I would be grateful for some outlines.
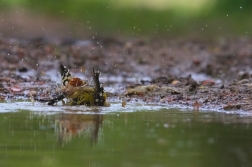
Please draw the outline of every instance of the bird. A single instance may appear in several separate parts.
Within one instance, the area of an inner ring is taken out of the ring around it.
[[[95,70],[94,67],[91,71],[91,74],[93,78],[94,85],[92,85],[88,84],[88,82],[79,78],[72,77],[72,76],[69,69],[65,66],[61,64],[60,66],[61,82],[61,94],[55,98],[50,100],[47,105],[53,105],[59,101],[62,100],[63,104],[66,105],[78,105],[99,106],[109,106],[109,104],[106,100],[106,93],[104,92],[104,88],[101,86],[99,78],[100,74],[100,72]],[[66,98],[67,100],[66,102],[62,99]]]

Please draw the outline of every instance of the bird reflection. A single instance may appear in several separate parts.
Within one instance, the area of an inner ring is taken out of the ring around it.
[[[103,122],[103,115],[97,114],[91,114],[93,115],[85,114],[67,114],[63,113],[56,116],[55,121],[56,132],[58,136],[58,140],[60,144],[60,145],[64,146],[63,145],[69,142],[75,137],[85,134],[90,137],[91,142],[91,146],[96,143],[98,138],[98,134]]]

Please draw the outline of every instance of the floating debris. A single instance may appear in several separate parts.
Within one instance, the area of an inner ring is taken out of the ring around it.
[[[229,104],[225,106],[222,108],[225,110],[236,110],[241,109],[241,104]]]
[[[125,94],[126,95],[138,95],[142,96],[146,93],[148,92],[152,92],[156,86],[157,85],[149,85],[145,86],[138,86],[134,88],[128,88],[128,89]]]
[[[122,107],[125,107],[126,105],[126,101],[122,101]]]
[[[195,101],[192,105],[194,108],[194,109],[198,110],[202,105],[203,104],[199,103],[196,99],[196,103]]]

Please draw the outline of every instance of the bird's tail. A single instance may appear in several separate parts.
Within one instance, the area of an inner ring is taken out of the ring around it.
[[[70,80],[71,76],[70,70],[65,66],[64,67],[61,63],[60,67],[61,81],[64,86],[67,86]]]
[[[105,100],[104,89],[105,88],[101,87],[99,79],[100,72],[99,71],[95,71],[94,67],[91,72],[92,76],[93,76],[94,86],[95,86],[94,97],[95,101],[94,104],[98,106],[104,106]]]

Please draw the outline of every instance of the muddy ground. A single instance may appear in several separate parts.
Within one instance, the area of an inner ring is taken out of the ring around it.
[[[132,102],[149,103],[156,104],[194,107],[196,109],[223,110],[242,110],[250,113],[252,106],[252,86],[251,81],[252,39],[246,38],[220,38],[212,40],[186,39],[142,39],[95,38],[79,40],[50,40],[42,38],[24,39],[13,39],[1,37],[0,42],[0,100],[4,102],[21,99],[29,99],[32,93],[36,99],[41,101],[50,99],[56,96],[59,90],[60,78],[58,71],[59,63],[68,67],[75,76],[91,81],[90,69],[95,68],[101,72],[101,80],[104,86],[108,96],[108,101],[119,102],[128,105]]]

